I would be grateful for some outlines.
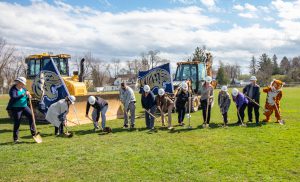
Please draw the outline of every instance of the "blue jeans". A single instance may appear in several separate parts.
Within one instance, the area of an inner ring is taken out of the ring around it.
[[[108,107],[108,105],[107,105],[103,107],[100,111],[96,109],[93,110],[92,114],[92,118],[94,123],[94,127],[97,128],[98,126],[98,122],[97,117],[101,112],[101,116],[102,122],[101,121],[102,129],[104,129],[106,125],[106,114]]]
[[[153,117],[145,111],[146,126],[148,129],[153,129],[154,127],[154,120],[155,118]],[[154,107],[150,108],[150,112],[153,116],[154,115],[156,108],[156,106],[152,106]]]
[[[28,106],[24,108],[20,107],[18,107],[12,108],[13,117],[14,121],[13,134],[13,139],[16,140],[19,138],[19,129],[21,121],[21,118],[22,114],[25,115],[29,122],[30,129],[32,136],[34,136],[36,132],[36,130],[33,124],[33,121],[31,111],[29,107]]]

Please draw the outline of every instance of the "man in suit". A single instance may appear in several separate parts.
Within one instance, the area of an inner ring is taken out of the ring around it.
[[[253,109],[254,109],[256,124],[259,124],[259,108],[260,92],[260,86],[256,84],[257,80],[258,79],[254,76],[251,76],[250,80],[251,82],[250,84],[245,86],[243,90],[243,92],[248,99],[249,100],[248,107],[248,118],[249,122],[252,122],[252,113]],[[256,103],[253,102],[255,101]]]

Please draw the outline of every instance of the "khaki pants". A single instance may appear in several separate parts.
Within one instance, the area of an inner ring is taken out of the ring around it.
[[[174,108],[174,103],[173,103],[169,105],[167,109],[168,109],[168,127],[171,127],[172,126],[171,122],[172,124],[172,116],[171,116],[173,108]],[[162,124],[163,126],[165,122],[165,117],[164,114],[166,113],[161,110],[161,114]]]

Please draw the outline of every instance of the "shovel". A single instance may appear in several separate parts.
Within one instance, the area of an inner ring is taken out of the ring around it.
[[[266,111],[265,108],[264,108],[260,105],[253,99],[252,99],[246,95],[243,95],[256,105],[263,109],[264,113]]]
[[[69,138],[73,137],[73,132],[69,132],[67,125],[67,120],[65,123],[66,133],[64,133],[65,136]]]
[[[186,117],[188,118],[188,123],[189,123],[187,128],[190,129],[192,129],[192,126],[190,124],[191,113],[190,115],[191,111],[191,97],[189,97],[189,103],[188,101],[189,107],[188,105],[189,115],[188,113]]]
[[[284,125],[285,124],[285,121],[284,120],[282,120],[282,118],[281,118],[281,113],[280,113],[277,105],[276,102],[274,103],[275,104],[275,107],[280,116],[280,120],[278,120],[279,124]],[[275,101],[275,100],[274,100]]]
[[[247,127],[246,123],[245,125],[241,118],[238,107],[237,110],[237,111],[239,119],[241,122],[242,123],[241,126]]]
[[[31,98],[29,98],[29,102],[32,116],[34,127],[36,131],[35,135],[33,136],[33,140],[34,139],[36,143],[42,143],[42,137],[41,137],[39,132],[37,132],[37,129],[35,119],[34,111],[33,110]]]

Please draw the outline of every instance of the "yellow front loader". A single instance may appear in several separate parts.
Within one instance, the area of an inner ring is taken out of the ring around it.
[[[121,104],[118,93],[114,93],[108,94],[91,93],[87,92],[87,87],[82,77],[83,73],[83,62],[81,62],[81,66],[80,75],[78,75],[78,71],[74,71],[72,76],[70,76],[69,69],[69,62],[71,57],[67,54],[62,54],[54,55],[46,53],[41,54],[37,54],[28,56],[25,61],[28,67],[27,72],[27,88],[31,93],[33,97],[33,103],[34,111],[38,120],[45,120],[45,116],[38,110],[38,106],[41,98],[33,90],[32,85],[35,78],[38,75],[45,64],[50,61],[50,58],[52,58],[65,83],[68,90],[70,94],[75,96],[76,100],[75,107],[71,106],[68,116],[68,120],[72,123],[78,123],[82,124],[91,122],[85,115],[87,100],[90,95],[99,96],[104,99],[108,101],[108,105],[109,103],[107,114],[106,113],[107,120],[110,120],[122,117],[123,115]]]

